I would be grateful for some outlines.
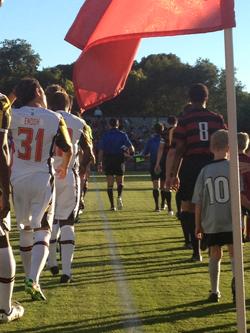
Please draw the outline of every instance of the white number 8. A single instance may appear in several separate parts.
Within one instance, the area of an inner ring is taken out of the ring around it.
[[[198,125],[199,125],[200,141],[207,141],[209,140],[208,127],[208,123],[206,122],[199,122]]]

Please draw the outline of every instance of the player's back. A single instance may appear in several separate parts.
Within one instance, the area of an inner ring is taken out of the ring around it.
[[[193,109],[188,110],[185,114],[180,117],[178,124],[175,130],[173,135],[175,140],[178,139],[185,141],[186,147],[185,155],[210,154],[210,150],[209,146],[210,136],[216,131],[220,129],[226,129],[226,126],[224,122],[223,117],[219,114],[212,112],[204,108],[198,109],[193,108]]]
[[[75,167],[78,162],[79,141],[81,136],[83,133],[83,129],[86,125],[86,122],[78,117],[67,112],[63,111],[62,112],[61,110],[56,112],[61,115],[64,119],[67,126],[68,130],[72,143],[73,154],[70,163],[69,168],[71,168]],[[54,162],[55,168],[59,165],[61,164],[62,158],[62,152],[57,146],[54,151]]]
[[[13,162],[11,170],[11,178],[12,182],[16,180],[21,179],[38,172],[53,173],[54,170],[51,157],[52,155],[52,148],[54,140],[58,130],[60,120],[60,116],[49,110],[37,107],[24,106],[19,109],[13,109],[12,114],[12,118],[10,127],[12,135],[14,146]]]

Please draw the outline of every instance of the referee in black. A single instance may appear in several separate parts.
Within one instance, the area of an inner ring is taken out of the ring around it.
[[[99,150],[98,157],[98,172],[102,172],[103,168],[107,178],[107,191],[111,207],[111,210],[115,211],[116,209],[114,202],[113,190],[114,182],[116,179],[117,187],[117,207],[120,211],[123,207],[122,196],[122,192],[124,185],[125,158],[134,154],[134,148],[130,140],[125,132],[119,130],[119,119],[111,118],[109,122],[110,129],[106,132],[105,132],[100,141],[98,146]]]

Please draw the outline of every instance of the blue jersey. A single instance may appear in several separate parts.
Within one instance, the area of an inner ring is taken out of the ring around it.
[[[161,137],[158,133],[148,140],[142,154],[145,156],[149,154],[150,154],[150,162],[151,164],[155,164],[156,163],[158,150],[161,138]]]
[[[104,133],[99,143],[99,149],[103,151],[104,155],[123,155],[124,151],[128,148],[132,146],[132,144],[128,137],[126,133],[116,128],[113,128]]]

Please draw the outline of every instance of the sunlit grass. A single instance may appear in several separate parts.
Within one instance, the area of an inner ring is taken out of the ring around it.
[[[31,302],[23,290],[23,277],[17,243],[17,234],[14,229],[11,236],[17,262],[17,276],[14,297],[25,306],[25,315],[22,320],[6,325],[0,325],[0,332],[34,332],[38,333],[47,332],[151,332],[173,333],[182,332],[198,333],[215,332],[237,332],[235,308],[231,301],[230,286],[231,276],[229,259],[226,251],[223,261],[221,277],[221,286],[222,298],[219,304],[206,304],[209,288],[207,267],[208,259],[206,252],[202,263],[190,263],[191,251],[183,249],[183,240],[179,221],[173,217],[169,217],[166,212],[155,213],[149,176],[143,177],[127,177],[124,193],[124,211],[110,212],[106,191],[106,184],[103,178],[92,178],[86,200],[86,210],[81,216],[81,222],[76,227],[77,238],[73,268],[73,283],[65,286],[59,284],[59,277],[52,277],[48,271],[43,272],[41,283],[48,300],[47,302]],[[249,243],[244,246],[246,272],[245,276],[246,284],[247,307],[249,311],[249,247]]]

